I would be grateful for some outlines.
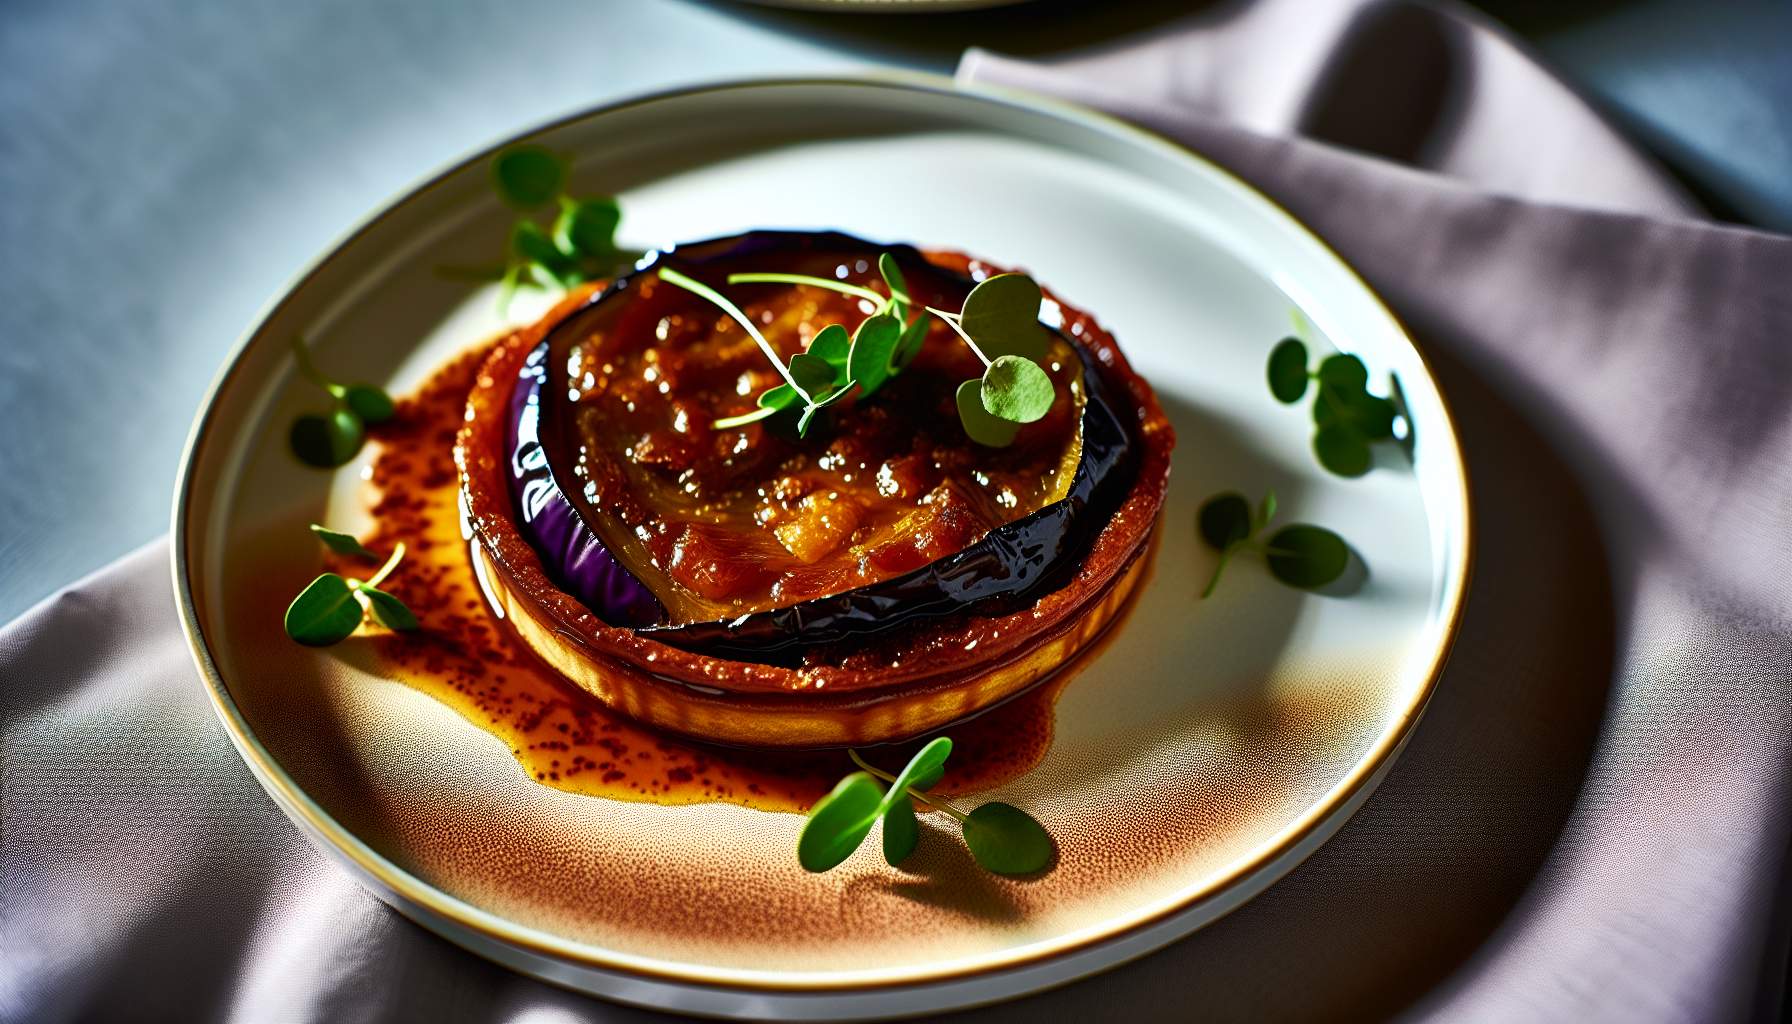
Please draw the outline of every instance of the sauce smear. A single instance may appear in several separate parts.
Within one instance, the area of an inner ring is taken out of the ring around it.
[[[803,811],[854,768],[843,750],[786,753],[713,746],[650,729],[610,710],[545,667],[490,614],[470,568],[458,517],[458,479],[452,452],[467,393],[490,346],[481,346],[442,366],[415,395],[400,400],[396,417],[371,431],[380,448],[371,469],[373,533],[365,543],[383,553],[403,541],[410,552],[401,570],[384,584],[416,613],[423,627],[413,634],[379,633],[371,638],[391,676],[437,699],[504,742],[525,770],[542,784],[585,795],[668,804],[723,802],[772,811]],[[995,787],[1034,768],[1051,744],[1055,698],[1075,672],[1075,664],[1020,697],[949,729],[956,748],[937,792],[944,795]],[[900,744],[861,750],[872,764],[895,773],[926,737]],[[1098,641],[1077,660],[1082,665],[1101,645]],[[330,568],[351,573],[358,567],[343,563]]]

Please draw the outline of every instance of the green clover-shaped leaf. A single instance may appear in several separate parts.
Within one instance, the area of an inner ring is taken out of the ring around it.
[[[892,867],[897,866],[911,854],[919,843],[919,828],[912,799],[904,792],[891,801],[881,814],[883,826],[882,844],[885,860]]]
[[[368,599],[368,606],[377,620],[388,628],[397,631],[413,631],[419,628],[419,622],[412,611],[396,596],[368,584],[362,584],[356,589]]]
[[[1020,809],[1006,803],[992,802],[980,806],[971,812],[963,824],[964,839],[976,862],[987,870],[1003,875],[1022,875],[1034,873],[1046,867],[1054,856],[1054,845],[1049,835],[1036,819]]]
[[[366,435],[361,417],[349,408],[339,407],[326,414],[309,414],[298,417],[291,427],[289,439],[291,449],[301,461],[318,468],[335,468],[349,463],[360,449]]]
[[[825,872],[840,864],[860,846],[881,813],[883,792],[870,774],[860,771],[846,776],[834,789],[811,808],[798,840],[798,860],[802,867],[811,872]]]
[[[353,556],[376,562],[380,560],[376,554],[368,549],[353,535],[333,530],[318,524],[310,524],[309,528],[324,545],[337,554]]]
[[[861,397],[866,397],[875,392],[890,376],[892,360],[902,334],[901,322],[895,317],[885,313],[869,317],[860,324],[852,339],[848,370],[850,378],[858,383],[861,390]]]
[[[846,380],[846,372],[852,341],[844,327],[838,324],[830,324],[817,333],[811,341],[806,353],[823,358],[833,370],[835,382]]]
[[[954,746],[949,737],[938,737],[922,747],[893,779],[879,812],[884,823],[883,844],[886,861],[894,867],[913,852],[919,836],[910,789],[923,791],[935,785],[943,775],[944,766]]]
[[[902,297],[909,295],[905,279],[894,257],[888,251],[880,254],[878,263],[879,271],[891,295],[891,302],[889,313],[901,321],[906,315],[909,303],[905,303]]]
[[[1002,355],[1017,355],[1036,362],[1043,361],[1049,345],[1049,335],[1038,319],[1042,292],[1030,277],[1020,274],[1001,274],[986,279],[974,287],[965,299],[958,323],[991,361]]]
[[[1013,423],[1029,423],[1037,421],[1048,413],[1055,398],[1055,388],[1050,378],[1033,360],[1015,355],[1004,355],[995,359],[986,370],[980,385],[980,400],[990,414]]]
[[[583,200],[565,200],[562,209],[555,222],[553,237],[556,248],[567,255],[597,261],[610,261],[616,256],[615,235],[621,219],[620,208],[613,198],[601,197]]]
[[[1299,524],[1283,528],[1269,539],[1266,551],[1266,558],[1270,572],[1283,582],[1302,589],[1322,587],[1338,579],[1347,567],[1350,555],[1348,545],[1336,533],[1318,526]]]
[[[1344,353],[1336,353],[1325,358],[1320,364],[1317,374],[1320,383],[1345,391],[1362,392],[1367,385],[1367,369],[1362,360],[1355,355]]]
[[[512,250],[523,262],[527,271],[545,288],[559,287],[577,280],[579,272],[573,259],[561,251],[546,231],[532,221],[520,220],[513,227],[511,236]]]
[[[1308,371],[1308,353],[1305,345],[1298,339],[1289,336],[1278,343],[1272,351],[1267,365],[1267,376],[1270,390],[1276,399],[1285,404],[1291,404],[1300,400],[1307,390],[1309,380]]]
[[[543,147],[523,145],[504,150],[493,160],[492,169],[494,182],[501,197],[511,205],[524,210],[536,208],[553,200],[560,191],[565,178],[565,167],[561,159]]]
[[[1367,473],[1372,464],[1372,452],[1364,435],[1352,426],[1342,423],[1334,423],[1316,430],[1313,440],[1315,456],[1323,468],[1337,475],[1349,478],[1360,477]]]
[[[328,646],[340,642],[352,634],[362,621],[363,611],[347,581],[336,573],[326,573],[317,577],[291,602],[284,616],[284,630],[295,641],[310,646]]]
[[[892,368],[898,372],[910,365],[923,347],[932,323],[932,317],[924,313],[916,315],[902,331],[892,359]]]
[[[1340,398],[1343,417],[1368,440],[1373,441],[1390,439],[1393,435],[1393,426],[1396,415],[1396,407],[1392,401],[1359,390],[1344,393]]]
[[[796,388],[804,397],[812,402],[824,396],[836,381],[835,367],[824,357],[807,351],[790,356],[787,368],[790,377]],[[844,328],[839,331],[844,336]]]
[[[1199,533],[1205,543],[1216,550],[1223,551],[1235,544],[1249,539],[1253,532],[1252,514],[1249,502],[1244,496],[1235,492],[1228,492],[1211,497],[1200,507],[1197,520]]]
[[[345,387],[341,400],[367,424],[378,424],[388,421],[395,415],[396,406],[392,398],[383,389],[367,384],[356,384]]]
[[[990,447],[1005,447],[1011,443],[1022,425],[998,417],[990,413],[984,406],[982,398],[982,381],[978,379],[963,381],[957,390],[955,398],[962,426],[968,435],[974,442]]]
[[[897,776],[891,787],[892,798],[911,787],[922,790],[928,789],[942,778],[945,763],[953,748],[953,741],[947,737],[936,737],[915,754]]]
[[[759,396],[756,403],[761,409],[774,411],[789,408],[801,401],[801,396],[788,384],[780,384],[768,389]]]

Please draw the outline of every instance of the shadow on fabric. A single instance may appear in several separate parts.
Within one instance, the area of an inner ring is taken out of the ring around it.
[[[1554,844],[1577,797],[1604,716],[1614,659],[1609,570],[1587,503],[1562,463],[1508,405],[1454,359],[1428,345],[1464,436],[1479,439],[1466,449],[1478,532],[1476,567],[1463,626],[1442,682],[1408,748],[1361,811],[1306,863],[1232,915],[1153,956],[1047,996],[1053,1015],[1099,1014],[1124,995],[1129,1006],[1180,1016],[1227,1020],[1380,1018],[1397,1012],[1447,977],[1480,946],[1524,893]],[[1031,1020],[1047,1008],[1037,997],[985,1011],[992,1020]],[[1263,970],[1265,962],[1285,965],[1282,972]]]

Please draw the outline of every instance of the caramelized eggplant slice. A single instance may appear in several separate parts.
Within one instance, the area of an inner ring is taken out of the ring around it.
[[[783,415],[736,431],[711,431],[707,422],[740,410],[717,410],[718,401],[744,401],[775,378],[740,330],[730,339],[712,311],[653,294],[659,260],[720,287],[731,270],[836,267],[841,278],[893,252],[918,300],[959,301],[975,282],[933,265],[909,246],[878,246],[838,233],[759,232],[690,245],[656,256],[564,317],[529,357],[511,401],[509,482],[523,532],[553,579],[605,621],[694,652],[773,664],[795,664],[806,649],[958,613],[991,614],[1014,609],[1062,583],[1131,486],[1134,439],[1085,349],[1055,331],[1053,370],[1071,397],[1012,452],[975,449],[950,415],[951,381],[978,369],[949,338],[929,344],[920,363],[861,406],[847,400],[835,431],[797,440]],[[817,310],[826,293],[769,299],[754,311],[769,325],[788,309],[798,318],[854,317],[852,306]],[[691,354],[677,344],[680,331],[708,348]],[[863,481],[837,470],[856,457]],[[645,429],[671,421],[681,429]]]

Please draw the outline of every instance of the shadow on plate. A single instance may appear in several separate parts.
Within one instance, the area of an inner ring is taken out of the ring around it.
[[[976,865],[958,830],[941,815],[932,814],[921,817],[921,839],[916,851],[899,869],[856,877],[847,887],[842,907],[851,907],[862,888],[897,896],[924,907],[995,924],[1010,925],[1025,918],[1026,912],[1000,880]]]
[[[1283,880],[1233,914],[1161,952],[1049,996],[1051,1015],[1094,1015],[1121,1003],[1141,1012],[1199,1005],[1202,1019],[1360,1019],[1388,1017],[1438,984],[1483,945],[1531,885],[1576,801],[1604,713],[1613,664],[1610,574],[1586,500],[1562,462],[1522,419],[1474,375],[1434,346],[1428,348],[1454,406],[1466,445],[1478,531],[1477,564],[1462,628],[1447,670],[1421,725],[1377,792],[1339,834]],[[1037,997],[984,1011],[991,1020],[1031,1020],[1048,1009]],[[1240,984],[1281,975],[1288,984]]]

